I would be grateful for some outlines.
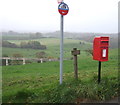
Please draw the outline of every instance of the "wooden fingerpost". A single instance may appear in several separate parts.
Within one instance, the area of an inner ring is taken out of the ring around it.
[[[74,75],[77,80],[78,78],[78,70],[77,59],[77,55],[80,55],[80,50],[77,50],[77,48],[73,48],[73,52],[72,50],[71,53],[74,57]]]

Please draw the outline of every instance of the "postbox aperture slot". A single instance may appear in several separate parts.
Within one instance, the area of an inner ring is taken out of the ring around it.
[[[101,41],[101,43],[108,43],[108,41]]]

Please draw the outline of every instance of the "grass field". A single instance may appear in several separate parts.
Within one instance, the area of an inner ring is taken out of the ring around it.
[[[59,85],[59,62],[48,62],[40,64],[39,63],[35,63],[23,65],[5,66],[4,66],[2,71],[3,79],[3,102],[12,103],[73,103],[78,103],[82,101],[87,99],[87,101],[98,101],[111,99],[117,96],[118,86],[117,75],[118,77],[118,50],[116,49],[110,49],[109,52],[109,61],[107,62],[102,62],[102,79],[100,84],[98,86],[97,81],[98,61],[93,61],[91,55],[87,55],[84,51],[78,58],[78,65],[79,79],[77,80],[74,79],[73,63],[72,59],[71,61],[64,61],[63,81],[63,85]],[[51,46],[48,52],[49,53],[51,53],[51,56],[54,55],[52,51],[55,51],[59,45],[55,44],[57,45],[52,44],[55,46],[50,45],[50,44],[49,41],[45,43],[49,43],[48,45]],[[71,51],[72,46],[74,41],[73,41],[70,46],[70,47],[67,45],[71,44],[69,42],[64,45],[68,47],[67,48],[66,51]],[[69,54],[69,57],[71,57],[71,54]],[[5,49],[3,49],[4,51],[5,53]],[[75,43],[77,42],[76,40]]]
[[[13,54],[18,53],[22,54],[24,57],[31,58],[35,58],[35,54],[38,52],[43,51],[45,52],[47,57],[52,56],[50,57],[57,58],[58,58],[60,54],[59,55],[60,50],[59,52],[60,46],[59,47],[60,43],[60,39],[54,38],[44,38],[36,40],[37,41],[38,41],[42,44],[47,46],[47,49],[45,50],[40,50],[28,49],[12,48],[5,48],[4,46],[2,50],[3,54],[7,54],[8,56],[12,56]],[[81,50],[85,50],[86,49],[91,48],[92,44],[87,42],[84,42],[86,44],[82,44],[80,45],[80,40],[69,39],[65,39],[64,42],[64,57],[67,58],[71,56],[71,50],[75,47]],[[21,41],[26,41],[26,42],[29,40],[8,40],[8,41],[16,44],[19,45]],[[81,41],[82,42],[84,41]]]

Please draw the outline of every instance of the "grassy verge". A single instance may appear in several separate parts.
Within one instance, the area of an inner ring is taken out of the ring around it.
[[[101,82],[98,86],[97,81],[98,63],[97,61],[93,61],[91,56],[84,53],[80,53],[82,54],[78,57],[78,69],[79,79],[77,80],[74,79],[73,62],[74,61],[64,61],[63,80],[63,84],[59,86],[59,62],[48,62],[40,64],[36,63],[28,64],[24,65],[4,66],[2,72],[3,76],[3,102],[12,103],[69,103],[78,103],[82,101],[92,101],[92,102],[96,101],[107,100],[113,98],[117,96],[118,88],[118,78],[117,80],[118,74],[118,59],[117,50],[113,49],[115,50],[110,50],[109,61],[107,62],[102,62]]]
[[[17,92],[13,92],[7,96],[3,98],[3,102],[16,103],[73,103],[88,102],[97,102],[111,99],[117,96],[118,86],[118,82],[116,77],[108,78],[104,77],[103,79],[102,77],[102,81],[98,86],[96,79],[97,78],[93,78],[88,81],[83,81],[79,79],[80,80],[69,79],[65,80],[62,85],[58,85],[60,84],[58,82],[42,86],[41,88],[34,88],[36,89],[28,88],[24,88],[17,90],[15,91]]]

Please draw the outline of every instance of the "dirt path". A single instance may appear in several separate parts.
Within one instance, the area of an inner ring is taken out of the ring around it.
[[[82,101],[81,103],[119,103],[119,105],[120,105],[120,100],[119,102],[118,97],[115,98],[110,100],[98,102],[91,102],[87,100]],[[80,101],[81,101],[81,100],[80,99]]]
[[[105,101],[105,103],[120,103],[118,99],[118,97],[115,98],[111,100]]]

